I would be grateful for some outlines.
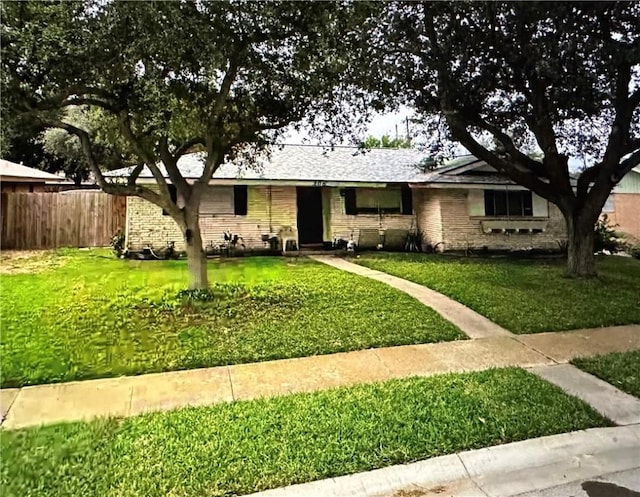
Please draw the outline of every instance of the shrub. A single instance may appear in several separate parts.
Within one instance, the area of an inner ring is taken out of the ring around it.
[[[110,244],[115,255],[119,258],[125,255],[126,251],[125,242],[125,235],[119,228],[113,236],[112,236]]]
[[[629,249],[629,253],[633,258],[640,259],[640,243],[639,245],[635,245],[633,246]]]
[[[594,227],[594,250],[597,252],[607,251],[613,254],[621,251],[625,249],[625,244],[623,240],[619,238],[615,230],[618,225],[612,225],[609,220],[607,215],[605,213],[597,222]]]

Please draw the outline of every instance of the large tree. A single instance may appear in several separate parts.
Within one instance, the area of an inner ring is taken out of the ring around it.
[[[251,148],[256,149],[273,142],[286,126],[306,119],[333,131],[347,129],[340,125],[341,92],[338,88],[343,72],[351,68],[345,55],[351,42],[359,36],[355,28],[366,15],[370,5],[335,2],[105,2],[99,0],[79,2],[2,2],[2,111],[16,113],[44,126],[63,130],[79,138],[88,164],[100,187],[107,193],[137,195],[163,208],[176,222],[184,235],[192,288],[208,287],[206,263],[199,224],[199,202],[214,172],[225,161]],[[111,181],[103,175],[96,150],[96,137],[65,119],[66,108],[80,105],[98,115],[104,131],[100,138],[115,148],[135,156],[138,162],[124,182]],[[177,165],[179,158],[196,146],[205,151],[201,178],[192,183],[185,180]],[[154,189],[136,182],[144,166],[150,170],[156,182]],[[168,184],[175,185],[181,203],[172,201]]]
[[[362,59],[376,61],[366,73],[368,85],[379,99],[406,102],[424,115],[446,123],[450,136],[476,156],[559,207],[565,218],[568,234],[568,274],[572,276],[590,276],[595,274],[593,251],[593,227],[611,190],[629,170],[640,163],[640,3],[632,2],[398,2],[388,4],[385,15],[372,26],[371,43]],[[571,155],[586,156],[590,161],[574,182],[568,162]],[[537,158],[529,152],[541,151]]]

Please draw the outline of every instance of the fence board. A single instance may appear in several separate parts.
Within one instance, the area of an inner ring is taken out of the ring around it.
[[[112,196],[101,192],[85,191],[75,191],[66,193],[2,193],[1,212],[1,244],[3,249],[25,250],[30,249],[48,249],[62,247],[80,247],[105,246],[109,244],[111,237],[118,227],[124,227],[126,216],[126,198]]]

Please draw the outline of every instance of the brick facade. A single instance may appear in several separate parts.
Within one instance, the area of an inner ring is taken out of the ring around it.
[[[223,232],[228,231],[243,237],[246,247],[264,247],[260,235],[274,233],[283,226],[296,226],[296,187],[274,187],[260,186],[247,188],[247,215],[202,213],[200,219],[203,242],[205,246],[212,244],[216,245],[223,241]],[[170,216],[163,215],[161,208],[139,197],[129,197],[127,203],[127,243],[131,249],[140,249],[148,245],[155,247],[163,247],[173,241],[178,250],[184,249],[183,237],[178,226]]]
[[[478,213],[476,206],[480,190],[421,188],[413,190],[414,215],[392,214],[369,214],[347,215],[345,211],[345,200],[340,188],[324,187],[322,191],[324,210],[323,240],[331,241],[335,235],[349,236],[358,230],[419,229],[424,233],[424,243],[441,250],[492,249],[557,249],[559,240],[567,239],[564,220],[559,210],[553,205],[542,204],[539,199],[535,218],[488,218]],[[228,230],[243,237],[246,248],[264,248],[264,243],[261,238],[263,234],[275,235],[284,226],[297,227],[297,197],[295,186],[249,186],[247,190],[247,215],[202,213],[200,220],[204,245],[218,245],[223,239],[223,232]],[[162,209],[138,197],[128,197],[127,202],[127,243],[131,249],[140,249],[149,245],[160,249],[173,241],[178,251],[184,248],[183,239],[178,227],[171,217],[162,215]],[[513,232],[486,232],[486,219],[510,222],[509,226],[527,226],[532,220],[545,228],[542,233],[534,233],[520,228]]]
[[[629,234],[640,239],[640,194],[636,193],[613,193],[613,211],[608,213],[608,218],[612,224],[617,224],[616,230]]]
[[[425,188],[421,190],[417,214],[419,227],[424,234],[424,243],[439,250],[479,250],[485,247],[491,250],[518,249],[557,249],[559,241],[566,239],[566,229],[563,216],[557,207],[551,203],[542,210],[545,216],[500,218],[478,215],[475,204],[471,204],[471,199],[477,199],[477,194],[483,190]],[[486,232],[486,224],[488,220],[513,228],[500,232]],[[532,222],[537,227],[543,226],[544,231],[539,233],[532,232],[527,228]]]
[[[201,213],[200,222],[204,246],[211,244],[218,245],[223,239],[223,232],[228,230],[243,237],[246,248],[263,248],[265,245],[261,238],[263,234],[276,235],[281,227],[290,226],[295,228],[297,224],[297,195],[295,186],[248,186],[247,191],[247,215]],[[177,250],[182,250],[184,246],[182,235],[177,225],[170,216],[163,215],[161,208],[139,197],[128,197],[127,202],[127,242],[130,249],[138,250],[149,245],[155,248],[161,248],[174,241]],[[328,203],[330,209],[325,209],[323,237],[325,241],[331,241],[334,235],[350,235],[354,230],[366,228],[373,229],[404,229],[409,230],[414,222],[414,216],[410,215],[392,214],[379,216],[375,214],[346,215],[344,201],[339,188],[324,187],[322,191],[323,203]]]

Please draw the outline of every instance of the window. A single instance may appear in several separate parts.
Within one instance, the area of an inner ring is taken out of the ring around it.
[[[385,189],[356,189],[356,208],[359,213],[373,213],[377,214],[379,211],[387,213],[391,212],[396,213],[400,213],[401,199],[400,190]]]
[[[412,192],[408,185],[401,187],[381,188],[345,188],[341,190],[341,194],[344,198],[345,214],[349,215],[366,214],[379,214],[379,213],[413,215]]]
[[[413,213],[412,190],[408,186],[404,186],[401,190],[401,213],[404,215],[412,215]]]
[[[224,214],[233,214],[235,210],[234,199],[234,188],[231,186],[209,186],[202,196],[200,207],[200,215],[209,216]]]
[[[234,186],[209,186],[203,195],[201,201],[200,210],[200,214],[204,216],[210,216],[230,214],[242,216],[247,216],[247,185],[236,185]]]
[[[533,216],[532,194],[531,191],[485,190],[484,194],[485,208],[485,216]]]
[[[408,186],[400,188],[345,188],[341,190],[341,194],[344,198],[345,214],[349,215],[366,214],[393,213],[407,215],[413,215],[412,192]]]
[[[234,215],[247,216],[247,206],[248,202],[247,187],[246,185],[236,185],[233,192],[234,198]]]

